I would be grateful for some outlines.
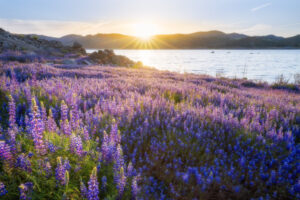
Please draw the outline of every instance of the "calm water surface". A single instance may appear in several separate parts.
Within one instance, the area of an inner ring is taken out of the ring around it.
[[[142,61],[145,65],[154,67],[161,70],[168,70],[183,73],[185,72],[201,74],[206,74],[216,76],[236,77],[241,78],[245,77],[254,80],[260,80],[270,82],[274,82],[279,75],[282,75],[293,83],[295,74],[300,74],[300,50],[115,50],[116,55],[117,54],[126,56],[135,61]],[[88,50],[88,52],[92,52],[96,50]]]

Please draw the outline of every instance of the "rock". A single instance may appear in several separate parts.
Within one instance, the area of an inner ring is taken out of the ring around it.
[[[91,62],[87,60],[83,60],[83,63],[87,65],[92,65],[92,63]]]
[[[63,64],[71,65],[76,64],[77,64],[76,60],[74,59],[65,59],[64,61],[63,59]]]

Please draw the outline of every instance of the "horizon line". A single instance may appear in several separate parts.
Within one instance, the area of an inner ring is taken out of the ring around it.
[[[300,33],[294,35],[288,36],[276,35],[276,33],[264,34],[248,34],[236,32],[235,31],[231,32],[227,32],[215,29],[211,29],[213,30],[206,30],[200,31],[202,30],[185,33],[176,32],[172,33],[164,33],[156,34],[150,37],[152,37],[166,35],[189,35],[197,33],[219,32],[221,33],[228,34],[237,34],[244,35],[250,37],[255,37],[270,36],[274,36],[278,37],[287,38],[294,37],[300,35]],[[106,35],[113,35],[113,34],[125,36],[134,37],[139,38],[139,37],[132,34],[121,33],[115,32],[100,32],[92,34],[81,34],[71,33],[61,36],[52,36],[47,34],[29,33],[25,33],[27,34],[22,33],[12,32],[0,27],[0,29],[4,30],[13,34],[34,35],[45,36],[47,37],[60,38],[71,35],[82,36],[82,37],[91,36],[95,36],[99,34]]]

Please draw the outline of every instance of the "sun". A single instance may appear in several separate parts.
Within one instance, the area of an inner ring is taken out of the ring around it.
[[[158,33],[158,29],[156,25],[155,24],[145,23],[135,23],[137,24],[133,24],[133,31],[135,36],[143,40],[150,40],[152,36],[156,35]]]

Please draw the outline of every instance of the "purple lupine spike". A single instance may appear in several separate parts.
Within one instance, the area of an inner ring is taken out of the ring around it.
[[[30,121],[28,116],[26,114],[25,119],[24,121],[26,126],[25,129],[26,127],[26,132],[30,134],[30,129],[31,131],[30,126]]]
[[[58,148],[52,143],[51,142],[47,142],[48,146],[48,150],[52,153],[55,153]]]
[[[134,174],[134,169],[132,163],[133,162],[129,162],[128,167],[127,165],[126,175],[127,177],[131,177],[134,176],[135,172]]]
[[[68,119],[68,108],[64,101],[62,101],[61,106],[61,118],[62,122],[66,122],[64,121]]]
[[[67,118],[63,123],[61,120],[61,125],[63,133],[68,136],[72,135],[72,131],[68,120]]]
[[[83,153],[82,141],[80,136],[75,136],[74,134],[71,138],[70,149],[71,151],[79,156],[81,156]]]
[[[20,194],[20,198],[18,199],[23,200],[27,200],[27,191],[28,191],[26,186],[24,185],[26,184],[21,184],[19,187]]]
[[[28,83],[26,83],[26,87],[24,89],[24,93],[28,104],[31,105],[32,95],[31,94],[30,85],[29,87]]]
[[[123,150],[122,149],[120,144],[118,144],[114,157],[115,162],[114,166],[114,170],[116,171],[120,171],[120,168],[124,166]]]
[[[137,183],[138,179],[138,178],[136,175],[134,178],[133,176],[131,188],[132,190],[132,195],[134,199],[137,199],[137,196],[139,192],[139,188]]]
[[[119,172],[116,174],[115,175],[117,178],[117,182],[116,182],[119,195],[120,196],[122,195],[126,184],[126,178],[123,167],[121,167]]]
[[[42,155],[46,154],[47,150],[43,140],[44,125],[42,120],[41,119],[38,111],[38,107],[36,103],[35,98],[33,98],[32,101],[32,107],[31,111],[32,111],[31,115],[30,128],[31,134],[33,138],[36,151],[40,154]]]
[[[83,137],[84,141],[86,141],[90,140],[90,136],[86,126],[84,126],[83,131]]]
[[[62,185],[66,185],[66,176],[65,178],[66,172],[67,170],[65,165],[62,163],[62,159],[61,157],[57,157],[57,166],[55,170],[55,175],[57,182],[61,184]]]
[[[9,138],[8,143],[10,144],[11,148],[11,149],[14,153],[16,150],[16,140],[17,130],[18,132],[16,125],[13,125],[15,126],[9,128],[8,130],[8,134]]]
[[[47,130],[50,132],[57,132],[58,130],[58,128],[56,123],[54,119],[52,109],[49,109],[49,115],[47,121]]]
[[[29,194],[31,193],[33,188],[33,184],[30,182],[26,182],[25,184],[21,184],[19,187],[20,195],[20,200],[29,200],[31,199]]]
[[[94,167],[90,176],[90,179],[88,183],[88,195],[87,199],[90,200],[99,200],[99,184],[97,178],[97,169],[98,168]]]
[[[11,147],[11,150],[14,151],[16,150],[16,136],[18,129],[17,131],[16,118],[16,108],[14,100],[12,96],[10,94],[9,96],[9,127],[8,129],[9,143]]]
[[[76,153],[76,143],[77,137],[73,134],[72,134],[70,143],[70,147],[69,148],[72,153]]]
[[[80,189],[82,198],[87,199],[88,197],[88,191],[86,187],[86,186],[82,180],[80,182]]]
[[[13,156],[10,149],[10,146],[3,141],[0,141],[0,159],[4,161],[5,162],[9,163],[11,166],[13,162]]]
[[[64,163],[64,168],[69,171],[71,168],[70,162],[69,162],[68,158],[65,158]]]
[[[28,160],[27,156],[24,154],[20,154],[17,158],[16,163],[16,167],[17,167],[25,171],[30,173],[32,171],[31,166],[30,160]]]
[[[110,136],[110,140],[115,142],[116,144],[120,144],[121,140],[121,136],[119,130],[118,132],[118,127],[116,123],[114,121],[113,124],[111,127]]]
[[[6,187],[3,182],[0,182],[0,197],[3,196],[8,193],[8,190],[7,192]]]
[[[16,106],[13,98],[10,94],[9,97],[9,127],[12,128],[16,126]]]
[[[105,130],[103,133],[103,139],[101,147],[102,157],[105,161],[109,161],[109,138]]]
[[[70,116],[70,120],[71,126],[74,131],[79,129],[79,118],[80,120],[79,115],[78,109],[79,111],[76,101],[76,94],[74,93],[72,97],[71,105]]]
[[[45,125],[46,128],[47,126],[47,113],[43,102],[40,102],[41,108],[40,112],[41,114],[40,113],[41,118],[43,121]]]

